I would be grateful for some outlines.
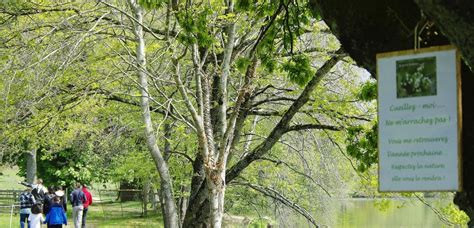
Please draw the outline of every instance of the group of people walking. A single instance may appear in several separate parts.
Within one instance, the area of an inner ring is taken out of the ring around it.
[[[28,228],[40,228],[42,224],[47,224],[47,228],[53,228],[62,227],[62,225],[67,225],[67,217],[66,215],[68,198],[61,187],[44,187],[42,179],[37,179],[34,184],[25,182],[20,182],[27,187],[19,196],[20,208],[20,227],[25,228],[25,222]],[[92,196],[85,185],[77,183],[74,190],[71,192],[69,200],[73,209],[72,213],[75,228],[85,228],[88,208],[92,203]],[[46,218],[42,217],[46,214]]]

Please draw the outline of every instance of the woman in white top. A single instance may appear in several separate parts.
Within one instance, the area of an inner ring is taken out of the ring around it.
[[[28,219],[28,223],[30,228],[41,228],[41,224],[42,224],[44,220],[42,212],[41,204],[36,204],[32,206],[30,215],[29,215]]]

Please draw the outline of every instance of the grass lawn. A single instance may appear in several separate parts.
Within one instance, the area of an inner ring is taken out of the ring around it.
[[[140,202],[127,202],[122,204],[118,202],[111,203],[96,203],[89,208],[88,217],[88,227],[163,227],[161,215],[151,211],[149,215],[145,217],[141,216],[141,206]],[[16,175],[18,171],[18,167],[0,167],[0,188],[3,190],[23,190],[25,187],[17,183],[23,179]],[[12,202],[2,201],[0,204],[0,228],[6,228],[10,227],[10,218],[11,220],[11,227],[19,227],[19,209],[15,207],[12,219],[10,215],[11,208],[8,207]],[[72,218],[72,208],[68,204],[68,212],[67,214],[69,227],[73,227]],[[93,190],[93,194],[98,195]]]
[[[0,185],[2,190],[23,190],[25,187],[17,182],[22,181],[22,177],[17,176],[18,168],[18,167],[9,168],[1,167],[0,165]]]
[[[161,215],[151,212],[149,216],[143,217],[139,214],[140,206],[138,202],[128,202],[122,204],[118,203],[96,204],[89,208],[88,217],[88,227],[163,227]],[[0,227],[5,228],[10,227],[10,213],[0,213]],[[19,214],[14,214],[12,220],[12,227],[19,227]],[[67,214],[69,227],[73,227],[71,210],[68,206],[68,212]],[[2,209],[1,212],[7,212],[7,209]]]

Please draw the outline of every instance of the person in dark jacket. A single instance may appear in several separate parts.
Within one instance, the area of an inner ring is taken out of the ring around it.
[[[57,196],[54,193],[54,188],[52,187],[48,187],[48,192],[45,196],[44,198],[43,211],[46,216],[49,212],[51,208],[54,203],[54,198]],[[50,228],[50,226],[51,225],[47,224],[47,227]]]
[[[53,200],[56,195],[54,193],[53,187],[48,187],[48,193],[45,195],[44,200],[43,209],[43,213],[46,214],[48,213],[50,208],[53,204],[54,203]]]
[[[76,183],[75,187],[77,188],[71,193],[70,198],[73,209],[73,215],[74,227],[77,228],[81,228],[82,226],[82,219],[84,207],[83,204],[87,202],[86,196],[85,195],[82,191],[82,186],[80,183]]]
[[[37,178],[35,184],[24,182],[20,182],[20,184],[24,185],[24,186],[32,188],[32,190],[31,192],[35,199],[36,203],[40,203],[43,204],[44,202],[44,197],[47,192],[48,192],[47,188],[43,186],[43,181],[41,178]]]
[[[47,213],[46,218],[44,222],[46,224],[48,224],[48,227],[53,228],[61,228],[63,224],[67,226],[67,218],[63,208],[61,204],[60,203],[60,198],[56,196],[55,198],[54,196],[53,202],[54,202],[51,207],[48,214]]]
[[[19,197],[20,209],[20,227],[23,228],[25,227],[25,223],[27,220],[31,212],[31,207],[36,203],[34,197],[31,193],[31,188],[27,188],[24,192],[21,193]],[[28,221],[28,228],[30,227],[30,223]]]

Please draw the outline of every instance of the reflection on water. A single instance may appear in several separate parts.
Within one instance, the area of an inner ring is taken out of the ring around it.
[[[346,199],[344,200],[333,200],[330,206],[324,211],[316,213],[321,223],[326,225],[322,227],[359,228],[376,228],[380,227],[387,228],[418,228],[447,227],[437,216],[431,209],[418,200],[400,199],[394,199],[388,200],[389,204],[381,210],[382,206],[376,206],[376,204],[380,205],[381,199]]]
[[[323,207],[316,211],[310,211],[320,227],[335,228],[435,228],[450,227],[441,221],[432,209],[416,199],[409,199],[405,198],[395,199],[370,199],[358,198],[342,199],[328,198]],[[243,216],[226,216],[224,227],[234,228],[235,227],[251,227],[266,228],[268,223],[273,225],[270,227],[286,228],[315,227],[301,216],[296,214],[293,210],[287,208],[276,216],[276,221],[268,217],[258,224],[250,224],[250,218]],[[441,200],[435,199],[426,199],[429,204],[434,205],[446,205],[452,200],[448,199]]]

